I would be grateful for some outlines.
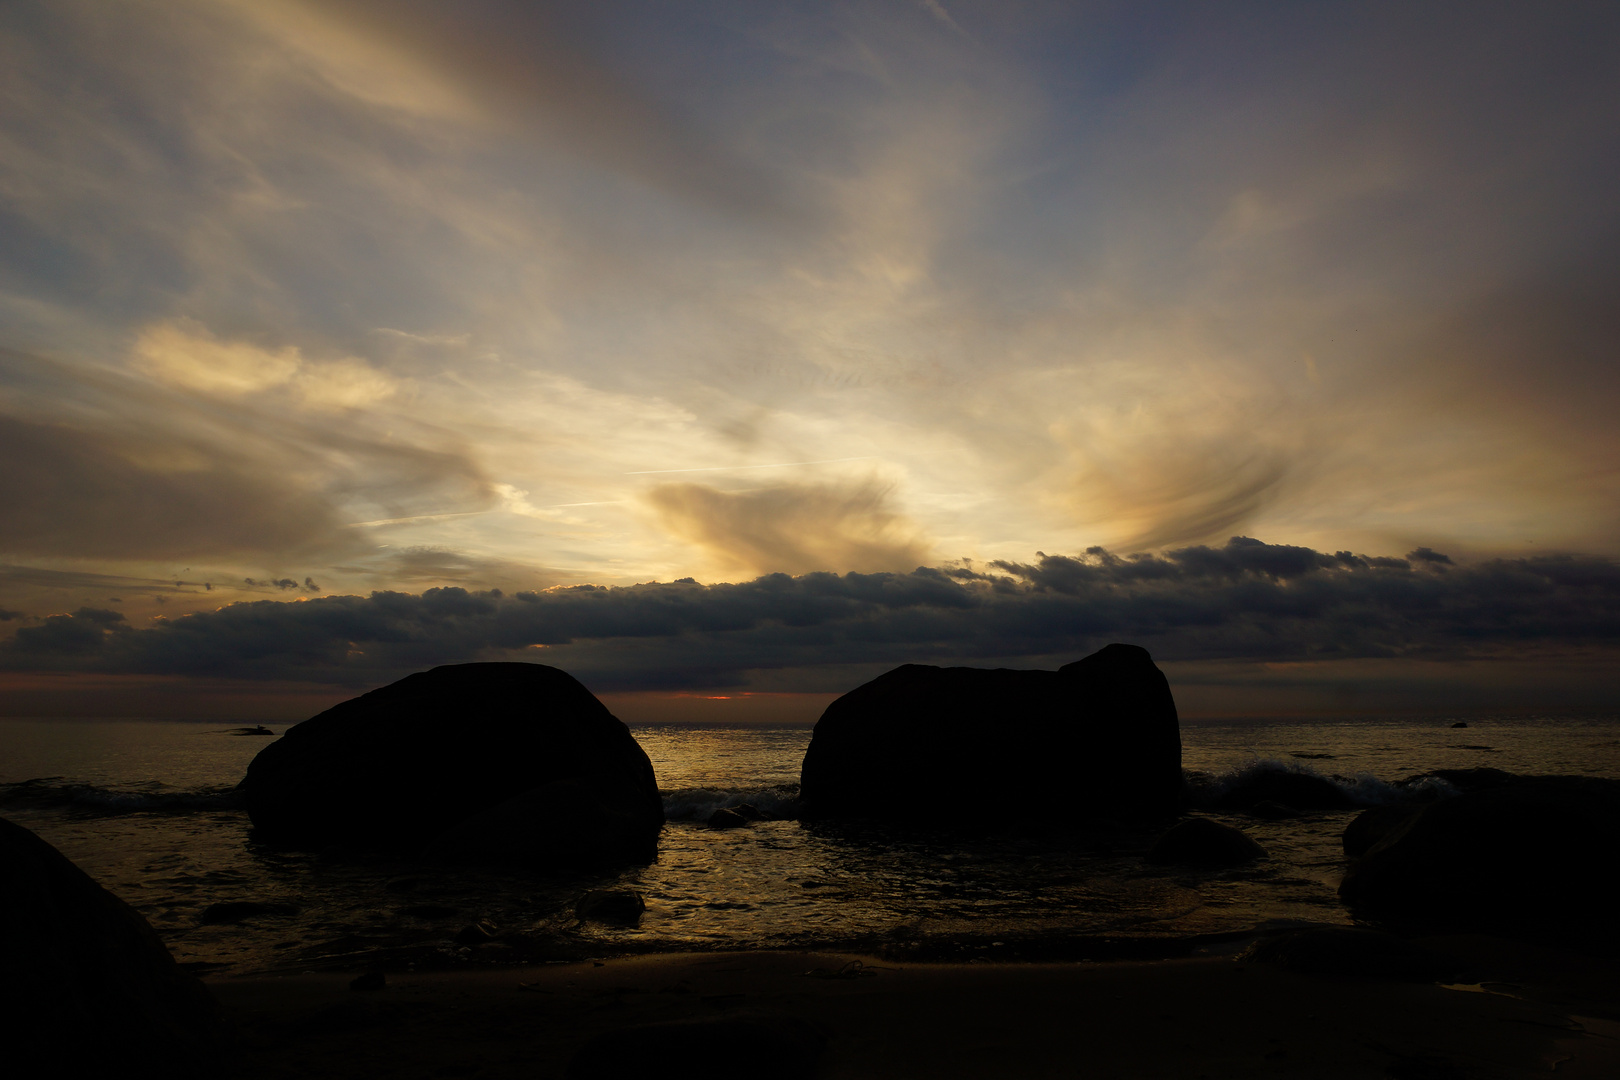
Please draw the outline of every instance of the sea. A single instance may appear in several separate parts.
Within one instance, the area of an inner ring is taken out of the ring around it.
[[[1246,830],[1269,856],[1239,869],[1203,870],[1152,865],[1142,858],[1154,834],[1118,827],[1025,838],[998,826],[1021,815],[1021,791],[991,785],[936,794],[987,826],[982,830],[801,821],[796,800],[800,763],[813,731],[808,727],[653,725],[631,727],[654,764],[667,814],[655,863],[615,870],[557,875],[528,870],[445,868],[392,857],[280,850],[257,842],[235,790],[251,758],[273,738],[228,722],[0,719],[0,814],[34,831],[147,918],[181,962],[199,973],[233,974],[542,963],[630,953],[775,948],[831,949],[923,961],[1111,960],[1230,950],[1267,928],[1352,922],[1336,891],[1345,866],[1340,837],[1357,810],[1309,813],[1285,821],[1194,810]],[[1183,769],[1206,796],[1257,769],[1316,773],[1341,786],[1359,807],[1445,795],[1444,781],[1406,782],[1437,770],[1489,767],[1516,773],[1620,777],[1620,715],[1182,721]],[[638,922],[624,926],[576,918],[580,898],[601,889],[635,891],[647,905]],[[747,828],[716,829],[706,823],[716,809],[745,803],[765,814]]]

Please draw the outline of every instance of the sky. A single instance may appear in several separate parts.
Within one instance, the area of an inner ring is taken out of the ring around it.
[[[1054,667],[1118,639],[1146,645],[1168,673],[1185,716],[1620,709],[1620,9],[1609,3],[1115,3],[937,0],[543,3],[512,0],[11,0],[0,11],[0,713],[294,718],[435,663],[518,658],[571,670],[628,720],[809,721],[836,695],[900,662]]]

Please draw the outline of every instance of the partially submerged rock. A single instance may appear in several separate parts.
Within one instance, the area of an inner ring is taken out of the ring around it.
[[[434,668],[348,701],[294,727],[255,756],[240,787],[259,839],[292,846],[342,845],[409,850],[429,848],[446,857],[477,860],[521,860],[540,865],[604,859],[649,859],[664,816],[651,764],[626,728],[581,684],[557,668],[521,663],[479,663]]]
[[[1610,951],[1620,944],[1613,922],[1611,864],[1614,851],[1620,850],[1620,780],[1574,777],[1522,777],[1490,783],[1426,805],[1385,834],[1348,868],[1339,893],[1358,915],[1401,927],[1483,932],[1533,938],[1553,938]]]
[[[647,908],[641,895],[631,890],[616,889],[612,890],[594,890],[587,893],[575,903],[575,917],[582,922],[593,921],[621,925],[636,925]]]
[[[713,812],[707,820],[708,826],[718,829],[727,829],[745,827],[751,823],[751,819],[733,808],[722,808]]]
[[[1341,842],[1345,856],[1352,858],[1359,858],[1420,811],[1420,806],[1408,804],[1391,804],[1372,807],[1362,812],[1348,824],[1342,836]]]
[[[1212,867],[1236,866],[1267,857],[1265,849],[1240,829],[1205,818],[1194,817],[1179,822],[1158,839],[1145,857],[1152,863]]]
[[[201,1071],[201,1053],[213,1033],[213,1001],[199,981],[181,971],[160,939],[140,914],[92,880],[52,846],[13,822],[0,820],[0,1010],[7,1034],[0,1056],[12,1076],[89,1076],[101,1074],[192,1075]]]
[[[936,819],[980,817],[985,798],[1018,803],[1021,829],[1104,815],[1169,814],[1178,807],[1182,789],[1179,724],[1169,685],[1144,648],[1117,643],[1057,671],[957,668],[904,665],[834,700],[817,723],[801,771],[801,797],[810,815]]]

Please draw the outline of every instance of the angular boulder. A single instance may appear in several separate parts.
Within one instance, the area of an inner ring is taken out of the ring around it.
[[[1555,939],[1612,952],[1620,943],[1613,921],[1612,854],[1620,848],[1620,780],[1548,776],[1514,778],[1428,804],[1384,832],[1348,869],[1339,892],[1355,914],[1401,928],[1446,931],[1473,931],[1536,939]]]
[[[146,920],[127,904],[104,889],[52,846],[21,826],[0,818],[0,1024],[7,1033],[0,1059],[15,1076],[194,1075],[204,1074],[214,1026],[212,998],[198,980],[182,971]]]
[[[809,816],[924,820],[981,818],[986,803],[1017,803],[1019,828],[1033,830],[1092,817],[1173,814],[1182,796],[1179,723],[1169,685],[1144,648],[1116,643],[1057,671],[957,668],[904,665],[836,699],[818,721],[802,765],[800,795]]]
[[[293,727],[254,757],[240,786],[258,838],[277,844],[310,847],[333,845],[421,851],[474,860],[520,860],[538,863],[650,858],[664,816],[651,763],[630,733],[582,684],[557,668],[525,663],[474,663],[433,668],[348,701]]]

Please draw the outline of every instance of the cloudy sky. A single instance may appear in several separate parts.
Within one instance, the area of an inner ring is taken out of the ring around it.
[[[0,678],[7,712],[291,716],[436,662],[526,658],[574,670],[628,718],[811,719],[830,696],[902,661],[1054,666],[1116,639],[1148,645],[1189,713],[1620,707],[1620,12],[1610,3],[1049,3],[1019,0],[536,3],[513,0],[15,0],[0,8]]]

